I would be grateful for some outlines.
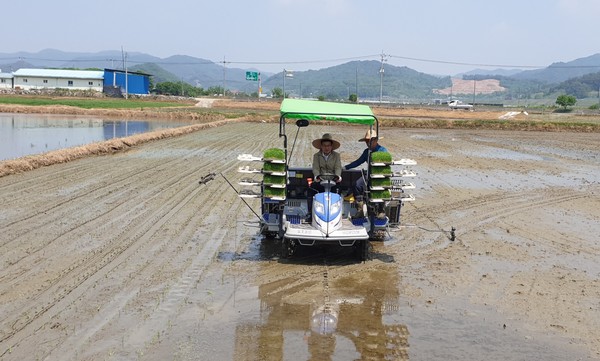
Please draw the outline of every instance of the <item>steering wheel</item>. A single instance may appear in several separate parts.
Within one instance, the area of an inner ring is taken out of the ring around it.
[[[324,173],[324,174],[317,175],[319,176],[317,177],[321,179],[321,182],[333,182],[337,181],[340,177],[337,175],[329,173]]]

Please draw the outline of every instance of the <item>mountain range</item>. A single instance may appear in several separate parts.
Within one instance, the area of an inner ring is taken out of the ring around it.
[[[399,100],[428,99],[435,95],[434,90],[452,87],[452,77],[426,74],[409,68],[385,64],[382,78],[380,62],[375,60],[353,61],[317,70],[297,71],[293,73],[287,73],[285,79],[283,72],[275,74],[252,68],[245,69],[232,67],[205,59],[183,55],[178,55],[162,58],[139,52],[127,53],[115,50],[92,53],[66,52],[53,49],[46,49],[36,53],[25,52],[9,53],[0,53],[0,69],[4,72],[12,72],[22,68],[69,68],[84,69],[97,68],[126,69],[145,72],[151,74],[154,83],[165,82],[186,82],[194,86],[206,89],[210,87],[224,87],[229,90],[251,93],[258,91],[258,82],[246,80],[246,71],[261,72],[261,84],[263,93],[269,93],[276,88],[282,88],[287,94],[305,97],[314,97],[322,95],[328,98],[342,98],[347,99],[350,94],[357,94],[364,99],[370,98],[377,99],[381,97]],[[467,80],[497,79],[506,90],[506,94],[528,94],[561,90],[561,83],[582,77],[589,80],[590,74],[600,73],[600,53],[568,62],[556,62],[545,68],[532,70],[504,69],[489,70],[477,69],[454,76]]]

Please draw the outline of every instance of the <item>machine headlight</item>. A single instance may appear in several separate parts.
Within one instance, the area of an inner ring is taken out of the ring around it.
[[[315,212],[319,214],[323,214],[324,212],[324,207],[323,203],[319,202],[315,200],[314,203],[314,208]]]
[[[334,215],[338,213],[339,213],[342,207],[342,200],[335,202],[331,204],[330,212],[333,216]]]

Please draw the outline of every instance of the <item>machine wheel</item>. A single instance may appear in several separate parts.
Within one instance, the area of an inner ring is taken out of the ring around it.
[[[293,240],[284,236],[282,239],[281,246],[282,246],[281,251],[281,257],[286,259],[291,257],[293,254],[295,250],[296,246],[296,242]]]
[[[367,260],[369,255],[369,250],[370,244],[369,240],[360,240],[362,241],[357,241],[354,246],[354,255],[356,259],[360,262],[363,262]]]

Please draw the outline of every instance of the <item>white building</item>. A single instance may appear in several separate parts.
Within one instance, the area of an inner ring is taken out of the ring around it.
[[[0,70],[0,89],[9,89],[13,87],[13,75],[10,73],[2,73]]]
[[[15,89],[51,89],[58,88],[78,90],[93,90],[103,92],[103,85],[104,71],[98,71],[67,70],[55,69],[20,69],[12,73]]]

